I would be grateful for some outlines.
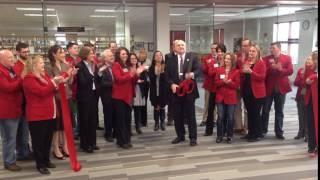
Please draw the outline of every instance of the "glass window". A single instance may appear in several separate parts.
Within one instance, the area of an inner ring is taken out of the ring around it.
[[[294,64],[298,64],[298,56],[299,48],[299,44],[295,44],[297,43],[293,44],[290,44],[290,55],[292,58],[292,63]]]
[[[288,41],[289,37],[289,23],[281,23],[279,24],[278,37],[278,41]]]
[[[293,22],[291,23],[290,32],[290,39],[299,39],[300,26],[300,22]]]

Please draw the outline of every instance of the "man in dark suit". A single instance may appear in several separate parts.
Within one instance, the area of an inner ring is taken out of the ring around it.
[[[188,126],[190,142],[190,146],[197,146],[197,129],[195,113],[195,101],[199,96],[199,95],[195,80],[196,77],[199,73],[199,63],[197,55],[193,53],[186,52],[186,46],[184,41],[180,40],[176,40],[174,44],[175,54],[169,54],[165,62],[166,64],[166,78],[169,85],[170,85],[171,91],[173,110],[174,123],[177,136],[172,142],[172,144],[177,144],[181,142],[185,141],[185,137],[184,118],[186,118],[188,122]],[[177,89],[179,85],[183,80],[190,80],[194,81],[195,85],[193,91],[189,94],[182,96],[177,96]]]
[[[112,65],[114,62],[114,56],[111,50],[109,49],[108,49],[103,52],[102,57],[102,64],[99,70],[98,74],[98,78],[100,89],[101,98],[103,106],[104,120],[104,126],[105,132],[104,136],[107,142],[113,142],[113,129],[114,131],[113,124],[113,119],[112,112],[113,114],[112,101],[112,86],[113,82]]]

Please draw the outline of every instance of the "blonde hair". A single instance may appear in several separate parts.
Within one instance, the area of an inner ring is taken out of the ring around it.
[[[22,77],[23,77],[28,74],[34,72],[34,67],[38,64],[40,60],[43,60],[43,57],[39,55],[35,55],[37,56],[29,56],[26,62],[25,67],[22,73]]]
[[[259,46],[255,43],[252,43],[250,46],[250,48],[253,47],[256,49],[257,53],[257,58],[256,56],[255,62],[259,61],[260,59],[261,61],[261,50]]]
[[[228,52],[224,54],[224,58],[225,60],[226,56],[230,56],[231,64],[232,64],[231,69],[235,69],[237,65],[236,58],[235,54],[231,53],[232,52]],[[224,68],[226,66],[224,61]]]

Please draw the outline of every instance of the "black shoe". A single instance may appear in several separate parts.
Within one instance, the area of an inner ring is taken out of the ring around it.
[[[169,121],[168,119],[167,126],[172,126],[173,124],[173,120]]]
[[[185,138],[180,138],[178,137],[172,141],[172,144],[177,144],[181,142],[184,142],[185,140]]]
[[[286,138],[282,135],[276,135],[276,138],[280,140],[284,140]]]
[[[143,133],[140,128],[136,128],[136,133],[140,135],[140,134],[144,134]]]
[[[93,150],[100,150],[100,147],[96,145],[93,147]]]
[[[249,139],[249,135],[247,135],[249,134],[245,135],[239,138],[242,139]]]
[[[200,127],[205,126],[206,126],[206,122],[204,121],[202,121],[199,125]]]
[[[265,138],[266,134],[262,133],[259,137],[259,138],[263,138],[261,139]]]
[[[247,141],[250,142],[256,142],[261,140],[258,138],[248,138]]]
[[[88,153],[93,153],[94,151],[93,147],[89,147],[85,149],[85,152]]]
[[[159,128],[159,123],[155,123],[154,127],[154,131],[158,131],[160,127]]]
[[[104,128],[99,126],[95,129],[98,130],[104,130]]]
[[[163,120],[160,124],[160,127],[162,131],[165,131],[166,127],[165,129],[165,124]]]
[[[213,134],[214,133],[210,133],[204,132],[206,133],[202,136],[212,136]]]
[[[113,138],[111,137],[107,137],[104,139],[108,142],[114,142]]]
[[[232,144],[232,138],[230,137],[228,137],[226,141],[228,144]]]
[[[216,143],[221,143],[223,139],[222,137],[217,137],[216,139]]]
[[[43,168],[37,168],[37,169],[41,174],[46,175],[51,174],[49,170],[47,168],[41,167]]]
[[[128,144],[124,144],[119,146],[124,149],[128,149],[132,148],[132,145]]]
[[[56,165],[51,162],[47,163],[47,166],[45,167],[50,168],[56,168]]]
[[[59,156],[56,155],[54,151],[53,150],[52,154],[54,158],[60,160],[64,160],[65,159],[64,156],[59,157]]]
[[[304,138],[302,136],[298,135],[293,138],[296,140],[300,140],[298,139]]]
[[[190,142],[190,146],[197,146],[197,140],[195,139],[191,139]]]

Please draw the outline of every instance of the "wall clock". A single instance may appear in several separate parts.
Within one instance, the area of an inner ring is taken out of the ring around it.
[[[302,27],[304,30],[308,30],[310,26],[310,21],[308,20],[304,20],[302,23]]]

